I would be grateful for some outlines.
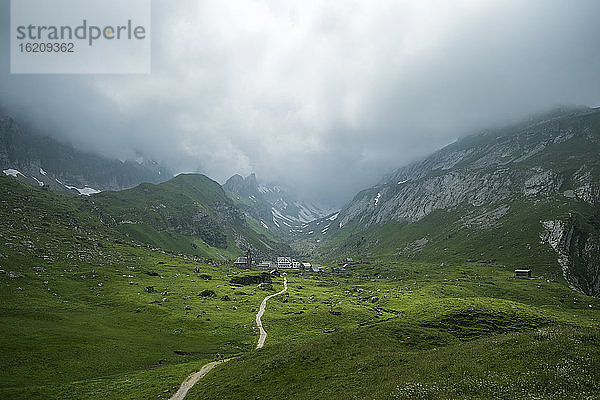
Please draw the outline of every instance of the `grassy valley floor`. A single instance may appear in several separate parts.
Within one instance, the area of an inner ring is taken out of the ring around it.
[[[514,266],[474,262],[435,264],[403,258],[371,260],[371,264],[349,266],[343,275],[332,274],[332,265],[325,265],[325,273],[287,272],[288,292],[270,299],[262,321],[268,334],[265,348],[255,352],[258,335],[254,317],[263,298],[282,289],[283,277],[273,278],[273,290],[260,290],[256,284],[235,285],[230,282],[235,275],[260,273],[165,252],[130,240],[125,234],[106,227],[89,209],[90,205],[75,198],[48,193],[4,180],[0,220],[0,399],[169,399],[184,379],[220,353],[236,358],[215,368],[188,393],[189,399],[492,398],[595,398],[599,392],[600,372],[600,300],[573,292],[562,278],[546,271],[534,272],[534,279],[514,279]]]

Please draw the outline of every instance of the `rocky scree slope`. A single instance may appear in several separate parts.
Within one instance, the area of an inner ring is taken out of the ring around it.
[[[254,173],[245,178],[236,174],[227,180],[223,188],[242,210],[259,222],[263,228],[287,234],[298,232],[309,222],[319,219],[331,213],[331,209],[327,207],[300,200],[278,185],[274,184],[269,185],[258,183]]]

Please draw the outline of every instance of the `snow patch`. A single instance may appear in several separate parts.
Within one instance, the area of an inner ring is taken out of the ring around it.
[[[75,186],[63,185],[67,188],[73,190],[73,189],[78,191],[80,195],[91,196],[89,195],[100,193],[100,191],[92,188],[87,187],[81,188],[73,187]]]
[[[3,173],[8,176],[11,176],[15,178],[19,175],[26,176],[22,174],[22,173],[15,169],[6,169],[8,170],[3,170]]]
[[[409,181],[407,180],[402,180],[404,181],[400,181],[399,180],[398,185],[403,184]]]
[[[39,170],[40,174],[44,175],[45,176],[47,175],[46,171],[41,168]]]
[[[381,193],[379,192],[376,197],[375,200],[375,205],[377,206],[381,197]]]
[[[278,222],[274,216],[273,217],[273,221],[275,225],[279,228],[280,226]]]
[[[328,220],[332,221],[336,220],[340,213],[341,212],[337,212],[337,213],[328,218]]]
[[[79,191],[80,195],[91,196],[89,195],[100,193],[100,191],[92,188],[86,187],[85,187],[81,189],[77,188],[75,189]]]
[[[269,228],[262,220],[260,222],[262,226],[266,229],[270,229]]]
[[[37,182],[39,186],[44,186],[44,183],[36,178],[37,177],[33,176],[31,177]]]

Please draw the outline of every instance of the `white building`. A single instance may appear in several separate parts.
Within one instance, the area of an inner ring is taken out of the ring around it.
[[[260,268],[268,269],[272,269],[277,268],[278,264],[272,261],[263,261],[257,266]]]
[[[301,265],[301,263],[296,260],[291,258],[292,257],[278,257],[277,260],[277,268],[282,269],[299,269]]]
[[[280,269],[288,269],[292,268],[292,259],[289,257],[278,257],[277,260],[277,267]]]

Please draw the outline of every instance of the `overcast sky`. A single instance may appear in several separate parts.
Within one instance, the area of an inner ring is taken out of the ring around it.
[[[167,163],[174,171],[199,171],[222,183],[233,173],[256,173],[260,181],[279,181],[302,192],[340,204],[348,200],[359,190],[376,183],[385,173],[430,153],[462,136],[490,126],[501,125],[560,104],[600,105],[600,0],[517,0],[295,1],[157,0],[152,3],[152,73],[148,75],[9,75],[9,1],[1,0],[0,106],[4,111],[39,126],[42,132],[70,141],[77,146],[120,158],[132,158],[137,151]]]

